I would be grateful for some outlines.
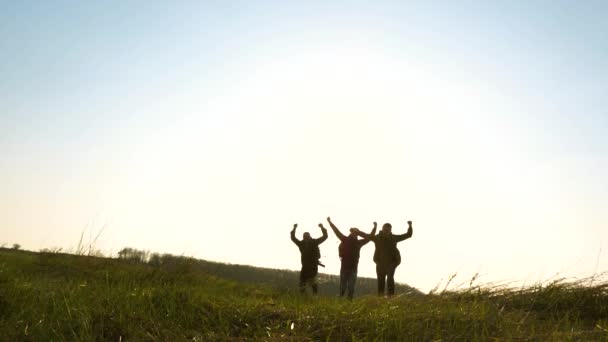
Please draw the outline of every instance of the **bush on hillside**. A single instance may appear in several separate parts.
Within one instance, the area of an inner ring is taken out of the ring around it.
[[[144,263],[148,261],[149,256],[149,252],[148,251],[140,250],[135,249],[135,248],[126,247],[124,248],[118,252],[118,255],[119,259],[136,262],[140,262]]]

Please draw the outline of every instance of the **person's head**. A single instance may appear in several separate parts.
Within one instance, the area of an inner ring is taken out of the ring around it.
[[[310,233],[306,232],[303,235],[303,240],[305,240],[306,241],[311,239]]]
[[[354,227],[350,229],[350,234],[347,236],[352,239],[356,239],[357,237],[357,235],[355,233],[356,228]]]
[[[388,234],[391,233],[392,229],[392,225],[389,223],[385,223],[382,227],[381,232]]]

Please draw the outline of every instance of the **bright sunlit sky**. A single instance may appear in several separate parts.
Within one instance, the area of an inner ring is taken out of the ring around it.
[[[397,269],[396,280],[427,291],[456,272],[455,283],[467,282],[478,271],[481,282],[510,281],[535,282],[562,276],[584,276],[608,270],[608,78],[608,2],[600,1],[405,2],[357,1],[177,1],[15,1],[3,3],[0,13],[0,242],[32,250],[56,247],[75,248],[82,233],[86,244],[101,232],[95,246],[110,255],[125,246],[225,262],[298,270],[299,250],[288,240],[292,224],[299,223],[298,237],[307,230],[320,237],[318,225],[329,215],[343,232],[354,226],[369,232],[373,221],[392,223],[394,233],[405,233],[408,219],[414,222],[414,237],[400,244],[404,263]],[[327,273],[339,273],[338,241],[332,233],[321,249]],[[359,275],[375,277],[371,244],[362,251]]]

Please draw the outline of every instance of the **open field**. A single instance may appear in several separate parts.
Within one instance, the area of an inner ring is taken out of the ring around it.
[[[155,264],[108,258],[102,258],[53,253],[38,253],[0,249],[0,340],[13,341],[53,340],[57,341],[94,340],[121,341],[158,340],[162,341],[272,340],[425,341],[541,340],[608,340],[608,284],[598,279],[573,282],[557,282],[520,289],[508,289],[488,286],[426,295],[403,287],[394,298],[386,299],[370,295],[360,296],[351,302],[330,296],[302,297],[286,286],[232,280],[214,275],[211,269],[203,270],[198,260],[176,257],[165,257]],[[251,267],[248,277],[255,278],[256,269]],[[235,266],[225,265],[224,273]]]

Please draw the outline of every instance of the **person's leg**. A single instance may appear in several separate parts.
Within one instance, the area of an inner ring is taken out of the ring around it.
[[[305,280],[306,275],[306,271],[304,267],[303,266],[300,273],[299,284],[299,289],[300,293],[304,294],[306,290],[306,278]]]
[[[395,287],[394,276],[396,268],[396,266],[391,265],[387,270],[387,287],[388,295],[390,296],[394,295],[395,291]]]
[[[310,281],[312,289],[313,296],[318,294],[318,287],[316,278],[316,274]]]
[[[312,267],[311,271],[310,282],[312,289],[313,295],[316,295],[318,292],[317,278],[318,272],[318,265],[316,264],[315,263]]]
[[[352,299],[354,295],[354,291],[356,283],[357,277],[357,269],[355,269],[349,274],[348,279],[348,298],[352,300]]]
[[[386,273],[383,266],[384,265],[376,264],[377,283],[378,287],[378,293],[379,297],[384,295],[385,281]]]
[[[300,276],[300,291],[301,293],[305,293],[308,286],[313,284],[312,283],[314,282],[314,278],[316,274],[316,268],[312,265],[308,264],[304,264],[301,271]]]
[[[342,265],[340,272],[340,287],[339,291],[340,297],[342,297],[346,291],[348,278],[347,274],[347,270]]]

